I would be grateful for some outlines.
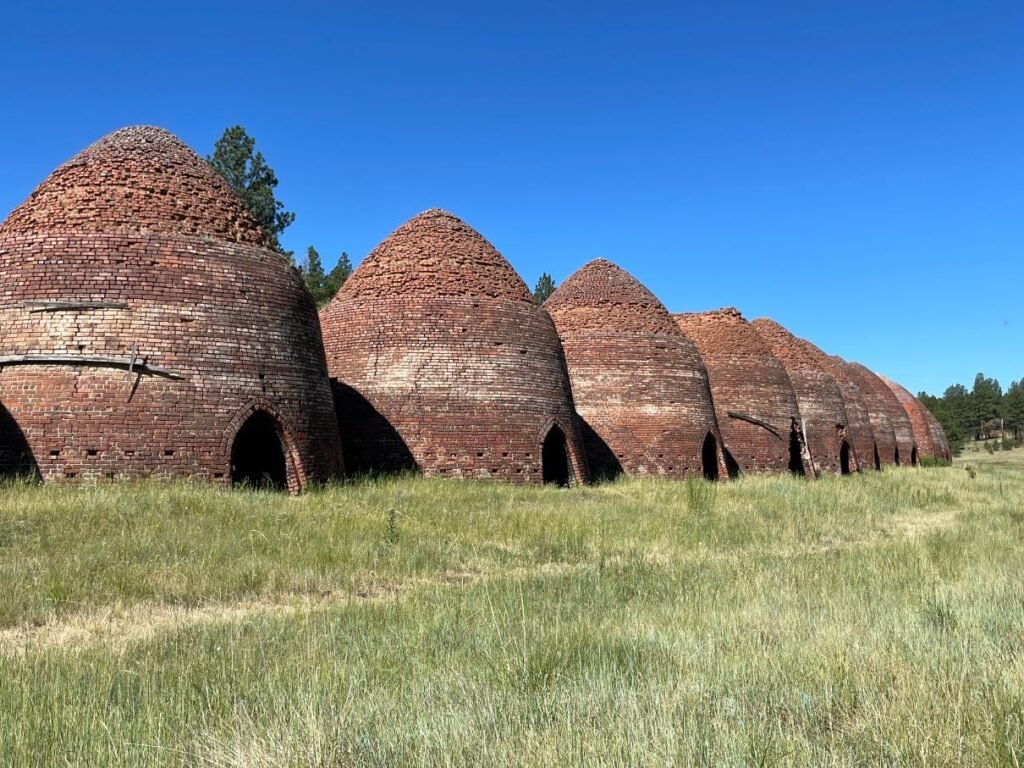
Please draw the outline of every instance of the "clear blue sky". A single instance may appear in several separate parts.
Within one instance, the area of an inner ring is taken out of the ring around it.
[[[226,125],[244,124],[280,177],[279,196],[298,217],[282,242],[299,253],[314,243],[330,265],[343,249],[357,262],[398,224],[425,208],[446,207],[476,227],[502,251],[531,286],[543,270],[560,281],[592,257],[609,257],[645,282],[674,312],[738,305],[749,318],[768,315],[832,353],[863,362],[916,390],[935,391],[984,371],[1006,384],[1024,376],[1024,4],[1018,2],[719,2],[633,3],[583,2],[93,3],[16,2],[5,3],[1,32],[0,207],[6,215],[55,166],[100,136],[125,124],[156,124],[173,131],[205,155]]]

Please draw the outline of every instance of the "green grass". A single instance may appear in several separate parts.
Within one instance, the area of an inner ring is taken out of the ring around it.
[[[718,485],[631,480],[566,491],[404,478],[323,488],[298,498],[179,485],[103,485],[84,489],[11,483],[0,494],[0,765],[150,766],[641,765],[861,766],[1022,765],[1024,759],[1024,450],[973,453],[950,468],[900,469],[847,478],[749,478]]]

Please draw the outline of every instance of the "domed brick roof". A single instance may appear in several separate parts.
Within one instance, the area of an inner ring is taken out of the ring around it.
[[[348,300],[403,296],[486,298],[535,303],[527,286],[503,256],[477,231],[449,212],[439,209],[432,209],[415,216],[397,229],[371,252],[344,284],[345,295]]]
[[[867,403],[884,410],[892,426],[896,445],[893,450],[892,463],[900,465],[910,465],[912,456],[916,454],[916,442],[909,416],[892,390],[882,378],[866,367],[858,363],[851,363],[850,367],[859,376],[858,381]]]
[[[837,357],[831,357],[833,363],[859,391],[867,411],[880,465],[895,464],[897,442],[896,433],[889,413],[890,408],[884,397],[880,395],[876,384],[885,389],[884,384],[865,369]]]
[[[760,318],[751,322],[753,327],[784,366],[794,389],[804,426],[804,432],[811,459],[816,473],[842,471],[841,453],[843,442],[857,450],[848,432],[849,421],[842,392],[839,385],[823,364],[823,353],[770,319]]]
[[[346,461],[357,471],[390,471],[415,467],[430,475],[494,478],[523,482],[542,482],[568,453],[570,482],[586,480],[587,468],[561,346],[551,321],[506,259],[475,230],[450,213],[434,209],[418,215],[402,225],[367,256],[321,315],[330,374],[335,383],[336,400]],[[545,453],[559,434],[564,436],[564,447]]]
[[[582,267],[552,293],[545,305],[555,324],[565,350],[576,406],[582,420],[587,451],[594,474],[647,474],[680,477],[692,474],[722,476],[726,471],[721,452],[722,440],[714,410],[705,367],[693,343],[682,334],[663,305],[636,279],[609,261],[598,258]]]
[[[750,324],[735,307],[706,312],[678,314],[675,319],[683,333],[695,343],[707,369],[717,417],[729,453],[741,470],[747,472],[808,472],[800,427],[799,405],[785,368]]]
[[[136,126],[120,129],[100,139],[55,170],[0,227],[0,236],[9,237],[46,231],[52,235],[169,234],[210,237],[229,242],[267,245],[263,231],[226,182],[198,155],[171,133],[158,127]]]
[[[561,334],[579,330],[586,333],[603,332],[678,335],[671,316],[659,300],[642,284],[627,272],[606,259],[594,259],[574,273],[545,301],[545,308],[550,314],[558,316],[557,324]]]
[[[340,451],[317,315],[297,270],[281,255],[265,246],[266,238],[230,188],[200,157],[169,133],[154,127],[125,128],[100,140],[55,170],[0,227],[0,399],[8,415],[0,422],[0,443],[16,430],[24,447],[17,463],[52,479],[136,476],[193,476],[227,483],[230,479],[270,477],[297,490],[307,479],[324,479],[340,471]],[[245,428],[245,450],[234,439]]]
[[[934,428],[930,423],[928,410],[922,403],[907,390],[899,384],[879,374],[879,376],[895,395],[906,412],[910,420],[919,457],[945,458],[943,447],[935,441]]]

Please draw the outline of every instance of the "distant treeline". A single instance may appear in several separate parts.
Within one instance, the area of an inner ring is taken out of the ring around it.
[[[960,384],[950,385],[940,398],[921,391],[917,396],[943,425],[952,451],[958,454],[967,440],[983,440],[995,437],[1009,437],[1019,441],[1024,431],[1024,378],[1013,382],[1005,392],[997,380],[978,372],[971,390]]]

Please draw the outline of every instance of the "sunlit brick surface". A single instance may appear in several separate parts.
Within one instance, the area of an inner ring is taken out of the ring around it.
[[[344,452],[349,468],[358,471],[390,471],[414,467],[430,475],[489,478],[526,482],[542,482],[542,443],[554,425],[566,435],[574,482],[585,480],[587,470],[562,350],[554,326],[512,267],[481,235],[450,213],[431,209],[402,225],[370,253],[321,315],[329,369],[335,388]]]
[[[267,246],[263,233],[225,182],[195,153],[172,135],[158,128],[134,127],[111,133],[60,167],[0,226],[0,356],[8,360],[0,368],[0,471],[37,469],[47,479],[159,476],[192,476],[226,483],[230,476],[230,452],[235,432],[254,409],[264,409],[276,419],[284,438],[289,486],[295,490],[309,479],[329,477],[341,470],[340,448],[316,311],[294,267]]]
[[[703,474],[702,449],[707,433],[713,434],[717,449],[714,463],[721,477],[726,473],[721,454],[722,440],[713,408],[706,370],[693,343],[681,333],[665,308],[642,284],[612,263],[601,259],[590,262],[567,279],[544,304],[554,321],[565,350],[576,406],[581,418],[592,471],[596,474],[644,474],[680,477]]]
[[[744,472],[785,472],[790,470],[791,433],[795,425],[799,432],[800,409],[786,370],[754,329],[734,307],[714,311],[674,315],[683,333],[696,344],[708,372],[718,422],[730,454]]]

